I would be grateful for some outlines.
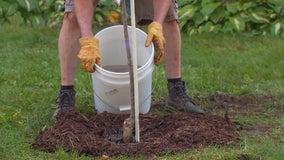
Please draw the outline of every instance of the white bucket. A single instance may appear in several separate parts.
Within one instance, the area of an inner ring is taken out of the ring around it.
[[[102,67],[96,66],[96,71],[92,75],[94,95],[95,107],[98,113],[106,112],[118,114],[125,114],[130,112],[131,105],[130,88],[130,83],[129,74],[128,70],[121,71],[107,70],[103,67],[108,66],[128,66],[128,62],[126,49],[124,35],[123,25],[116,25],[103,29],[94,36],[99,39],[99,51],[100,49]],[[154,67],[153,59],[154,55],[154,48],[152,43],[148,48],[144,46],[147,38],[147,34],[141,30],[137,28],[136,30],[137,44],[137,63],[139,67],[137,71],[139,96],[139,113],[145,114],[149,112],[151,104],[152,80],[152,74]],[[131,47],[131,27],[128,25],[128,29],[130,45]]]

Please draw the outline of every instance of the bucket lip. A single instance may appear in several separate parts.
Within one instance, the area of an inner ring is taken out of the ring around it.
[[[129,75],[129,72],[115,72],[107,70],[101,67],[96,64],[95,65],[95,69],[96,73],[97,71],[101,73],[103,72],[103,73],[115,75]],[[152,42],[151,43],[149,47],[151,47],[151,55],[147,62],[144,65],[137,69],[137,72],[141,72],[141,70],[143,70],[152,63],[153,63],[154,55],[154,46]],[[96,37],[96,38],[101,34],[106,31],[112,29],[121,28],[124,26],[122,25],[114,25],[103,29],[95,34],[94,37]],[[147,37],[147,34],[142,30],[138,28],[136,28],[136,31],[140,32],[142,34]],[[133,28],[130,26],[128,26],[129,29]]]

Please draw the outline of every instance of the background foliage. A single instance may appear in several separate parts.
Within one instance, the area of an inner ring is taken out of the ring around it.
[[[284,0],[253,0],[255,1],[247,0],[179,0],[179,20],[182,31],[191,35],[194,34],[204,32],[249,32],[252,34],[262,35],[269,34],[284,37]],[[44,26],[53,27],[61,24],[63,14],[64,0],[0,0],[0,23],[21,24],[32,26]],[[101,26],[111,23],[120,23],[120,11],[118,6],[117,6],[109,0],[101,0],[94,16],[94,24]]]
[[[22,25],[22,24],[30,26],[43,26],[52,27],[60,25],[63,17],[64,11],[64,0],[0,0],[0,23],[8,23],[18,25]],[[94,22],[98,25],[102,26],[109,22],[108,20],[112,21],[112,19],[118,15],[113,12],[117,13],[117,8],[119,7],[114,4],[109,1],[111,0],[101,0],[95,12],[94,17]],[[107,17],[111,15],[112,17]]]
[[[26,24],[30,26],[55,26],[58,22],[62,20],[63,13],[62,10],[64,6],[64,1],[62,0],[1,0],[0,3],[0,22],[4,24],[4,22],[17,25],[22,24]]]
[[[179,12],[180,20],[180,25],[183,31],[191,34],[203,32],[237,32],[248,31],[254,34],[266,34],[279,35],[284,36],[284,14],[283,10],[284,6],[284,0],[218,0],[179,0],[179,4],[180,8]]]

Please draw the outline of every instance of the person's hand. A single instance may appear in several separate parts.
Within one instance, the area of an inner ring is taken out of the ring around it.
[[[99,51],[98,47],[99,43],[99,40],[95,38],[80,38],[79,42],[80,42],[81,49],[78,55],[76,56],[79,58],[82,68],[86,71],[90,72],[94,72],[95,71],[94,66],[96,64],[100,66],[101,66],[101,60]]]
[[[148,27],[148,34],[147,39],[145,45],[147,47],[149,46],[152,41],[154,44],[156,54],[155,55],[154,61],[155,65],[157,65],[161,62],[164,55],[164,47],[166,42],[164,37],[163,34],[163,29],[161,24],[157,22],[152,22]]]

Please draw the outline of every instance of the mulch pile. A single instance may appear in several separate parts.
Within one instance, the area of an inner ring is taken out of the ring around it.
[[[231,122],[229,117],[225,115],[224,117],[220,116],[207,114],[203,115],[199,115],[183,112],[177,112],[163,115],[155,114],[151,112],[144,115],[140,115],[140,143],[123,143],[122,138],[122,127],[124,120],[130,115],[121,115],[106,113],[97,114],[87,117],[75,110],[69,110],[66,112],[60,112],[58,117],[60,117],[55,124],[55,125],[42,131],[31,146],[34,149],[49,152],[54,152],[59,145],[66,151],[76,150],[79,155],[84,154],[91,154],[95,156],[99,156],[106,155],[110,156],[127,155],[133,157],[141,156],[148,157],[158,156],[168,152],[176,153],[186,151],[193,148],[198,148],[211,145],[228,145],[234,143],[239,142],[240,136],[236,129],[235,125]]]

